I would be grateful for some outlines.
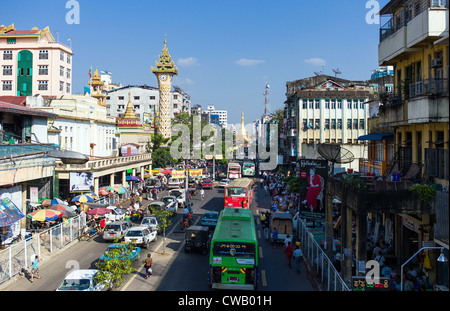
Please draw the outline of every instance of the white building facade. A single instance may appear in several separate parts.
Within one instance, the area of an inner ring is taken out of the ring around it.
[[[65,45],[56,41],[50,32],[48,26],[44,29],[40,30],[36,27],[30,30],[16,30],[13,24],[9,26],[0,25],[0,96],[30,96],[39,94],[43,96],[59,96],[72,94],[72,49]]]

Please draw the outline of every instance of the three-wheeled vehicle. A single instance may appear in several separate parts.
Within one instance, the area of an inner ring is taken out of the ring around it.
[[[193,249],[199,249],[203,254],[207,254],[209,247],[210,249],[211,237],[210,232],[208,227],[204,226],[192,226],[185,229],[185,252],[188,252]]]

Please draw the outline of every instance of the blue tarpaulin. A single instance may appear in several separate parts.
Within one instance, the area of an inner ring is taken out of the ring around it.
[[[358,140],[365,140],[376,141],[393,139],[394,138],[394,134],[392,133],[375,133],[373,134],[369,134],[358,137]]]

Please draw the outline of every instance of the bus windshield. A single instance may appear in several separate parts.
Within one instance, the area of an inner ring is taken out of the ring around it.
[[[220,256],[225,257],[229,256],[232,257],[234,256],[255,258],[255,244],[251,243],[231,242],[216,242],[213,246],[213,256]]]
[[[231,187],[230,188],[226,188],[226,196],[235,197],[245,197],[246,195],[246,190],[245,188]]]

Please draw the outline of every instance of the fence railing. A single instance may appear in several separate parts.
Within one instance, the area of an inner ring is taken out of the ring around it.
[[[29,270],[31,266],[33,256],[38,255],[44,259],[50,257],[54,254],[64,249],[73,242],[79,238],[87,226],[86,219],[78,215],[78,216],[69,219],[68,222],[60,224],[39,232],[35,232],[32,236],[10,245],[5,249],[0,252],[0,284],[23,272],[24,269]]]
[[[302,246],[304,258],[308,263],[312,271],[320,281],[323,289],[327,291],[350,291],[347,285],[344,281],[339,273],[335,268],[331,260],[327,256],[323,250],[314,238],[313,234],[309,231],[303,219],[298,222],[297,234]]]

